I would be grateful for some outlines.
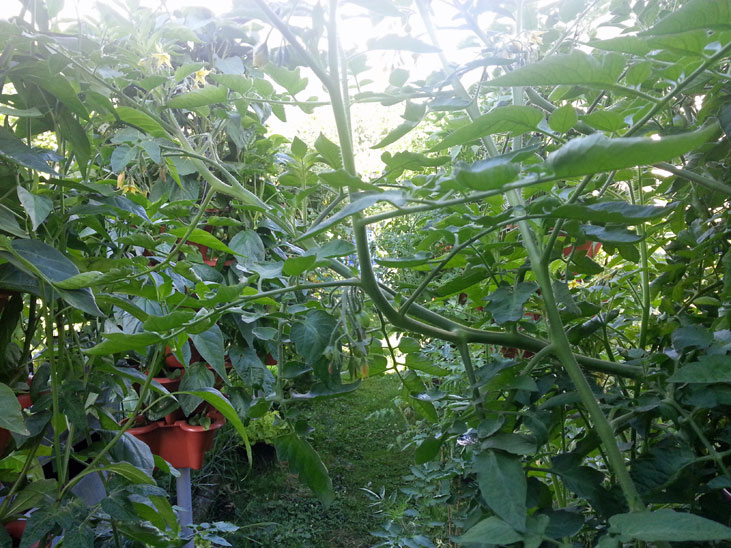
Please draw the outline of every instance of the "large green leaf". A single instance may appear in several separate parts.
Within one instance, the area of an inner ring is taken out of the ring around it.
[[[245,76],[230,74],[213,74],[209,76],[213,81],[226,87],[233,91],[237,92],[244,95],[250,90],[253,84],[252,79]]]
[[[511,287],[501,287],[484,299],[490,302],[486,308],[492,314],[495,321],[500,325],[510,322],[515,322],[519,320],[523,317],[523,306],[538,288],[536,284],[529,282],[520,282],[515,288]]]
[[[340,148],[334,143],[321,133],[316,140],[314,146],[317,151],[328,165],[333,169],[337,170],[342,168],[342,158]]]
[[[12,252],[0,252],[1,255],[19,269],[34,277],[39,277],[48,283],[52,284],[63,281],[79,274],[78,268],[58,250],[38,240],[16,239],[11,242]],[[103,316],[102,312],[98,309],[93,294],[90,289],[67,290],[56,288],[57,292],[63,300],[82,311],[95,316]]]
[[[527,484],[520,458],[499,451],[489,450],[478,454],[474,460],[474,467],[483,499],[493,512],[513,528],[519,531],[525,531],[527,514],[526,502],[527,492]]]
[[[535,129],[544,116],[541,110],[526,106],[505,106],[497,108],[456,130],[430,149],[432,152],[458,145],[462,145],[486,136],[498,133],[505,133],[510,132],[516,136]]]
[[[684,3],[680,8],[668,15],[642,34],[657,35],[681,33],[693,29],[726,28],[731,28],[731,0],[694,0]]]
[[[573,139],[563,146],[549,155],[547,163],[558,177],[574,177],[644,165],[650,165],[671,160],[689,152],[712,140],[719,130],[715,123],[697,131],[683,134],[655,138],[633,137],[612,139],[601,133]]]
[[[226,87],[220,86],[206,86],[201,89],[183,93],[174,97],[168,102],[167,106],[173,108],[192,109],[209,105],[226,102],[228,97],[228,91]]]
[[[310,488],[327,507],[334,501],[335,496],[331,480],[325,466],[317,453],[307,441],[292,433],[276,438],[275,445],[279,460],[287,462],[291,471],[299,476],[300,480]]]
[[[162,138],[169,138],[168,134],[158,122],[149,115],[134,108],[125,106],[120,106],[116,108],[116,113],[120,120],[126,123],[138,128],[153,137]]]
[[[30,435],[24,424],[22,410],[17,398],[12,389],[8,386],[4,384],[0,384],[0,428],[4,428],[9,431],[23,435]]]
[[[207,388],[213,387],[215,380],[214,374],[207,368],[205,364],[194,364],[187,367],[185,373],[181,379],[179,387],[179,392],[191,392]],[[191,415],[202,402],[202,398],[191,394],[180,394],[179,398],[180,406],[187,417]]]
[[[522,539],[524,536],[497,516],[492,516],[477,523],[462,535],[454,538],[454,541],[458,544],[467,544],[474,548],[479,547],[491,547],[495,545],[507,545],[515,543]]]
[[[525,66],[483,84],[491,86],[527,86],[550,85],[573,85],[597,87],[604,88],[615,84],[623,69],[623,64],[618,64],[611,58],[606,62],[577,50],[565,55],[556,55],[545,58],[537,63]]]
[[[686,365],[682,367],[668,379],[669,382],[678,383],[731,383],[731,357],[724,355],[704,355],[694,362]]]
[[[702,541],[731,540],[731,528],[714,521],[688,513],[680,512],[669,509],[662,509],[652,512],[647,511],[614,515],[609,519],[610,531],[630,538],[648,542],[669,541],[677,542],[690,541]]]
[[[20,165],[34,170],[59,176],[48,164],[48,157],[45,152],[32,149],[15,136],[12,132],[3,127],[0,127],[0,155]]]
[[[557,109],[550,114],[548,121],[549,127],[555,131],[562,133],[566,132],[573,128],[578,121],[578,118],[576,110],[572,105],[568,104]]]
[[[158,334],[152,333],[138,333],[134,334],[116,333],[104,333],[105,340],[91,348],[83,350],[85,353],[91,355],[108,355],[131,350],[135,350],[144,353],[148,346],[162,341],[162,339]]]
[[[342,220],[372,206],[380,201],[387,201],[395,205],[400,206],[404,204],[404,194],[398,191],[390,191],[379,193],[369,193],[357,198],[334,215],[317,225],[311,228],[304,234],[297,239],[301,240],[313,236],[323,231]]]
[[[197,244],[203,245],[212,249],[232,254],[237,253],[209,232],[195,227],[192,232],[187,236],[188,240]],[[180,227],[178,228],[168,230],[169,233],[181,238],[185,236],[188,231],[188,227]]]
[[[227,376],[225,366],[224,345],[223,334],[220,328],[216,325],[202,333],[190,335],[191,340],[205,362],[211,366],[222,379],[227,380]]]
[[[32,226],[32,230],[36,231],[38,227],[47,217],[53,207],[53,201],[48,197],[30,192],[21,186],[17,186],[17,191],[18,197],[26,212],[31,220]]]
[[[549,217],[556,218],[573,219],[587,222],[623,224],[632,225],[662,217],[670,213],[675,204],[664,207],[635,205],[625,202],[614,201],[610,202],[600,202],[586,205],[573,203],[561,205],[549,213]]]
[[[0,204],[0,230],[20,238],[24,238],[28,236],[21,228],[11,210]]]
[[[310,364],[314,364],[322,356],[325,349],[329,344],[335,328],[337,324],[336,320],[329,314],[322,310],[310,310],[303,321],[298,322],[293,325],[291,329],[291,338],[295,345],[298,353]]]

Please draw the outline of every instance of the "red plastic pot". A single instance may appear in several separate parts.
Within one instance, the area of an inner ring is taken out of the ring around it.
[[[167,377],[153,378],[155,380],[170,392],[175,392],[179,390],[179,386],[183,375],[173,380]],[[184,412],[179,408],[167,415],[163,419],[166,424],[172,424],[179,420],[184,419]]]
[[[159,422],[153,422],[149,424],[131,427],[127,432],[139,439],[148,445],[153,454],[159,454],[159,437],[156,432],[159,427]],[[137,422],[143,422],[145,418],[141,417],[137,417]]]
[[[214,420],[208,429],[201,426],[190,425],[184,420],[179,420],[172,424],[166,424],[164,420],[142,427],[135,427],[128,431],[146,443],[153,453],[163,458],[176,468],[183,468],[200,469],[204,461],[205,453],[211,449],[216,432],[220,428],[225,424],[225,420],[221,415],[212,412],[208,415]]]
[[[23,520],[16,520],[6,523],[4,526],[7,532],[11,538],[19,543],[22,539],[27,522],[24,518]],[[39,548],[39,542],[35,542],[37,543],[32,544],[30,548]]]
[[[183,368],[185,367],[177,358],[170,347],[166,345],[165,354],[165,362],[168,367],[175,368]],[[190,345],[191,351],[191,363],[199,362],[203,360],[199,353],[191,341]]]
[[[581,251],[586,251],[586,256],[590,258],[594,258],[602,248],[602,242],[593,242],[589,241],[579,246],[568,246],[563,249],[563,256],[568,257],[575,249],[577,253]]]
[[[0,428],[0,455],[4,454],[4,452],[11,438],[11,434],[9,430]],[[32,402],[30,394],[18,394],[17,397],[19,403],[22,409],[31,408]]]

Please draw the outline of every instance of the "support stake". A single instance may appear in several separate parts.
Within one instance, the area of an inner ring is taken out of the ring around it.
[[[188,527],[192,522],[192,506],[191,483],[191,468],[178,468],[180,475],[176,479],[177,505],[180,509],[179,514],[179,519],[182,526],[182,534],[190,534],[192,530]],[[185,544],[183,548],[194,548],[194,541],[192,540]]]

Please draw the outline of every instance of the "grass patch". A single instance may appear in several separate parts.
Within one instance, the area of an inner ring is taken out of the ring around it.
[[[249,473],[243,448],[230,445],[209,456],[212,471],[206,470],[197,478],[202,495],[205,490],[206,478],[218,484],[217,497],[205,519],[230,521],[242,527],[241,531],[229,539],[235,547],[260,546],[286,548],[357,548],[370,546],[375,541],[369,533],[383,523],[383,517],[375,516],[361,487],[379,491],[383,485],[388,493],[399,488],[413,461],[412,452],[402,452],[395,440],[408,427],[399,410],[393,403],[399,391],[399,378],[393,375],[383,375],[365,380],[357,391],[338,398],[301,403],[298,408],[313,430],[310,439],[329,471],[336,495],[335,502],[327,509],[281,464],[265,455],[255,459],[254,469]]]

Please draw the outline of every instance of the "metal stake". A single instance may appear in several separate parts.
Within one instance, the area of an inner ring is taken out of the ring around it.
[[[192,506],[191,483],[191,468],[181,468],[177,470],[181,473],[176,479],[177,505],[181,509],[179,513],[179,519],[182,526],[182,534],[189,534],[191,531],[188,525],[192,524]],[[194,548],[194,542],[192,539],[189,543],[185,544],[183,548]]]

